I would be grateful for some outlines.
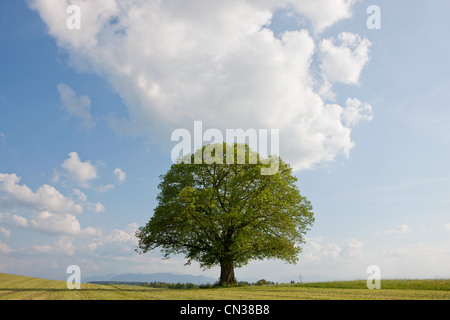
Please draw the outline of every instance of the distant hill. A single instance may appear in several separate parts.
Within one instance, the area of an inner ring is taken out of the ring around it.
[[[219,279],[198,275],[200,276],[180,273],[155,273],[147,274],[128,273],[124,274],[109,274],[82,278],[82,282],[87,283],[89,282],[94,283],[102,283],[107,282],[122,283],[126,282],[133,283],[154,282],[177,283],[191,283],[199,285],[202,284],[214,284]],[[317,275],[303,275],[300,281],[304,283],[313,282],[333,281],[330,278]],[[293,275],[289,276],[286,276],[281,279],[272,279],[268,276],[265,280],[283,283],[289,283],[293,281],[297,283],[300,282],[299,275]],[[256,282],[261,278],[250,277],[243,279],[237,279],[240,281]]]
[[[127,273],[127,274],[96,276],[95,276],[82,279],[82,282],[131,282],[135,283],[144,282],[156,282],[177,283],[210,284],[216,283],[217,279],[209,277],[198,275],[200,276],[186,274],[164,273],[141,274],[133,273]]]

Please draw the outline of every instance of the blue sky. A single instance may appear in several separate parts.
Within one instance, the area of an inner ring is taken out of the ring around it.
[[[30,1],[4,1],[0,6],[0,272],[64,279],[67,265],[79,264],[83,277],[113,273],[148,273],[165,271],[201,274],[196,264],[185,268],[183,256],[164,261],[158,251],[140,256],[134,252],[133,230],[148,221],[156,204],[158,177],[170,168],[171,132],[177,128],[192,129],[194,120],[202,120],[205,128],[280,128],[281,156],[295,167],[301,193],[312,202],[316,219],[297,265],[288,265],[278,261],[258,261],[236,271],[238,279],[264,278],[279,281],[316,276],[321,279],[365,279],[368,265],[380,265],[382,277],[449,277],[450,263],[450,186],[449,79],[448,1],[304,1],[250,1],[211,2],[206,9],[197,1],[135,1],[133,8],[120,1]],[[66,7],[71,3],[81,6],[81,30],[68,30]],[[381,29],[368,30],[366,7],[374,4],[381,8]],[[202,273],[218,278],[217,268]]]

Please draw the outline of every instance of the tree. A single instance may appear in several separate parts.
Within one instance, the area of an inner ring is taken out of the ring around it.
[[[296,263],[301,249],[300,245],[305,242],[304,235],[314,220],[311,203],[301,195],[296,185],[297,180],[292,174],[292,168],[280,159],[278,170],[270,175],[261,175],[261,169],[269,165],[258,154],[250,150],[248,145],[228,145],[224,143],[208,149],[204,147],[196,152],[209,150],[216,161],[219,154],[224,158],[222,162],[203,161],[199,164],[190,164],[186,161],[173,164],[168,172],[160,177],[158,204],[148,223],[137,230],[136,235],[139,241],[137,251],[141,254],[160,247],[165,259],[174,254],[184,254],[188,265],[193,261],[197,261],[203,269],[220,266],[220,285],[236,283],[234,269],[244,266],[251,260],[278,259],[291,263]],[[245,163],[237,162],[239,150],[245,150]],[[251,164],[251,157],[257,157],[257,164]],[[231,147],[234,151],[231,156],[225,152]]]

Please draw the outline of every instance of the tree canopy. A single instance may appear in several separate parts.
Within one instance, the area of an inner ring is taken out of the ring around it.
[[[219,154],[225,158],[220,164],[205,160],[198,164],[180,163],[173,164],[168,172],[161,176],[161,182],[158,187],[160,191],[157,197],[158,203],[148,223],[137,230],[136,235],[139,241],[137,251],[142,254],[159,247],[166,258],[175,254],[184,254],[188,264],[196,260],[202,268],[221,267],[220,284],[231,284],[236,282],[234,270],[247,264],[252,260],[279,259],[293,264],[298,261],[305,234],[314,221],[311,203],[300,194],[296,184],[297,178],[293,176],[291,167],[280,159],[277,171],[269,175],[261,175],[261,169],[268,166],[268,162],[262,159],[246,145],[242,146],[234,144],[233,163],[226,161],[226,149],[230,145],[222,144],[218,148],[208,148],[217,154],[217,150],[224,151]],[[246,160],[253,156],[257,156],[258,162],[254,165],[248,161],[239,164],[237,160],[239,147],[244,147]]]

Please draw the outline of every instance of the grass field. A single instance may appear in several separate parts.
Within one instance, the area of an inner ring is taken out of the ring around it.
[[[348,281],[298,284],[283,284],[277,285],[198,289],[159,289],[140,286],[117,285],[111,286],[81,283],[81,290],[68,290],[64,281],[48,280],[0,273],[0,300],[222,300],[309,300],[313,299],[324,300],[332,299],[345,300],[450,300],[450,280],[382,280],[380,290],[367,290],[365,281]]]

